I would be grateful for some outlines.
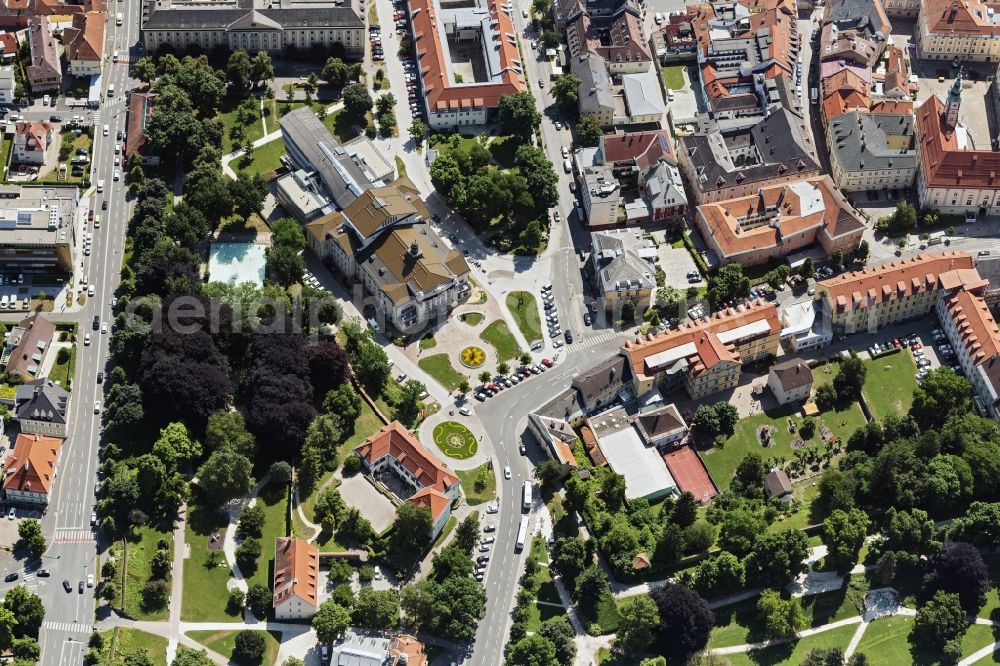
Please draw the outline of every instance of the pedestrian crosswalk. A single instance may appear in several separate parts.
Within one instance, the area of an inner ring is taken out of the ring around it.
[[[46,621],[41,625],[45,630],[52,631],[57,631],[71,633],[78,633],[87,634],[91,633],[92,627],[84,624],[71,622],[58,622]]]
[[[94,542],[94,535],[92,531],[88,529],[58,529],[54,543],[73,543]]]
[[[576,350],[588,348],[608,341],[619,337],[624,342],[625,338],[620,332],[614,331],[606,331],[596,335],[590,336],[583,340],[572,346],[571,349]]]

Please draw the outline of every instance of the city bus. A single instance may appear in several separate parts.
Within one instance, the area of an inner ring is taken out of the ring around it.
[[[523,549],[527,538],[528,528],[528,516],[521,516],[518,532],[517,539],[515,546],[515,550],[519,552]]]
[[[530,481],[525,481],[523,485],[522,498],[522,510],[526,512],[530,510],[532,501],[532,496],[531,485]]]

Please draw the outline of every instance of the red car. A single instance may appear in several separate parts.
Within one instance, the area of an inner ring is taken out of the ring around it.
[[[910,345],[912,350],[917,350],[922,348],[922,344],[918,341],[915,341]]]
[[[895,348],[900,348],[901,344],[898,338],[893,338],[892,342]]]
[[[486,385],[486,389],[487,388],[495,392],[495,393],[499,393],[501,390],[500,386],[494,383],[491,383]]]
[[[93,221],[94,217],[94,212],[91,208],[88,213],[88,221]]]
[[[541,364],[547,367],[551,367],[554,365],[553,361],[547,358],[544,358],[540,360]]]

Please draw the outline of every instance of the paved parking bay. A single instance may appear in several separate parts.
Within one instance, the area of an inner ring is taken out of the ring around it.
[[[683,292],[690,286],[705,286],[704,279],[694,283],[688,281],[687,274],[693,271],[697,272],[698,268],[690,254],[686,248],[673,248],[669,243],[661,243],[658,248],[658,254],[659,264],[666,274],[665,284],[672,286]]]

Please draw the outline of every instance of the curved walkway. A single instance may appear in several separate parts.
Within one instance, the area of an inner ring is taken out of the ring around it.
[[[269,482],[269,472],[257,482],[248,495],[229,503],[226,508],[229,519],[223,542],[223,551],[230,566],[232,576],[227,583],[227,589],[241,589],[244,593],[248,591],[248,586],[236,560],[236,552],[237,546],[235,536],[238,528],[237,523],[240,512],[246,507],[255,505],[260,491]],[[248,615],[253,615],[248,610]]]

